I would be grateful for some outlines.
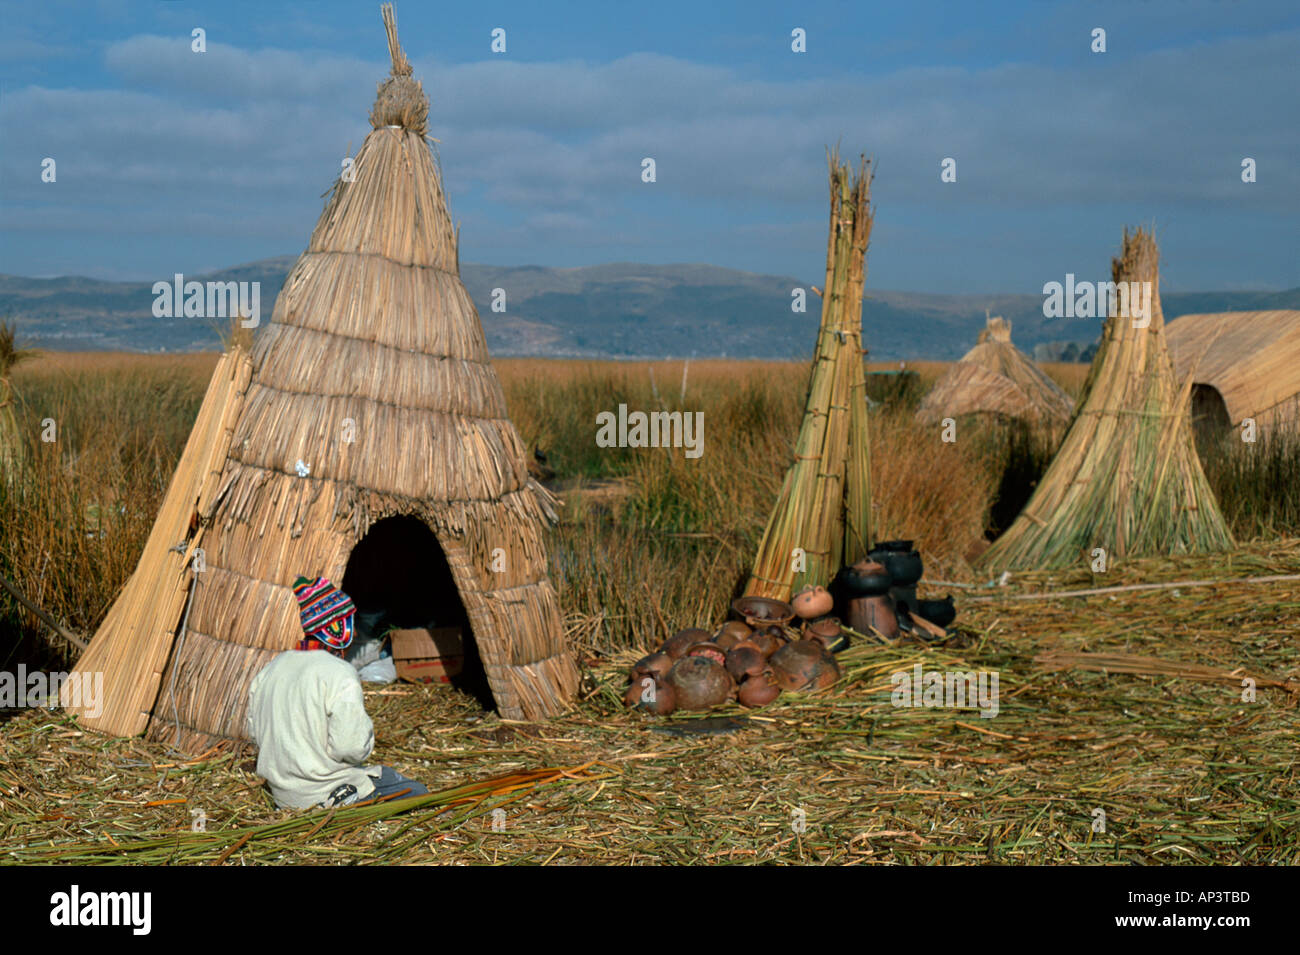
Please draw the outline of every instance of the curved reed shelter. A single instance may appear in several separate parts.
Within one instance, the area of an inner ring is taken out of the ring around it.
[[[971,414],[990,414],[1054,424],[1067,424],[1075,403],[1051,378],[1011,343],[1011,321],[997,316],[987,319],[987,326],[979,334],[976,345],[939,378],[918,407],[917,416],[922,422],[935,423],[946,417],[955,418]]]
[[[1192,414],[1198,432],[1209,438],[1219,437],[1246,418],[1254,419],[1261,435],[1280,427],[1295,428],[1300,426],[1300,311],[1292,310],[1186,314],[1169,323],[1167,337],[1176,380],[1192,379]]]
[[[556,519],[551,496],[527,474],[525,448],[511,422],[474,305],[460,280],[457,245],[434,156],[425,139],[429,103],[398,43],[391,7],[384,6],[392,75],[381,85],[351,182],[340,177],[250,356],[237,348],[222,358],[140,564],[77,668],[106,673],[104,713],[94,719],[81,708],[82,724],[124,736],[144,732],[192,751],[243,738],[247,684],[263,665],[302,637],[292,583],[298,575],[329,577],[349,593],[361,611],[380,602],[433,605],[448,619],[464,620],[502,717],[536,719],[561,712],[576,690],[578,672],[564,639],[556,595],[548,576],[543,530]]]
[[[1204,474],[1194,446],[1188,412],[1190,381],[1177,385],[1166,346],[1158,283],[1158,252],[1153,236],[1140,228],[1131,235],[1126,228],[1120,256],[1112,261],[1113,282],[1150,282],[1150,315],[1140,319],[1117,313],[1106,320],[1101,341],[1068,431],[1057,453],[1023,512],[985,554],[984,565],[993,569],[1062,567],[1088,558],[1094,548],[1104,548],[1109,559],[1131,555],[1214,551],[1232,546],[1232,538]]]

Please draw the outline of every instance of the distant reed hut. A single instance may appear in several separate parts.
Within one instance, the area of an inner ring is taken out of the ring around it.
[[[1294,429],[1300,426],[1300,311],[1288,310],[1185,314],[1168,325],[1167,338],[1175,375],[1180,382],[1190,377],[1193,421],[1199,441],[1212,441],[1222,437],[1248,418],[1253,419],[1260,436],[1281,428]]]
[[[997,316],[987,319],[987,327],[980,332],[975,346],[941,376],[923,400],[917,411],[918,419],[926,423],[936,423],[947,417],[955,418],[972,414],[988,414],[1051,424],[1065,424],[1073,413],[1074,402],[1052,379],[1011,343],[1011,321]]]
[[[221,359],[141,560],[76,669],[105,674],[103,714],[80,713],[83,725],[120,735],[147,734],[191,751],[242,741],[249,680],[274,655],[294,647],[302,634],[292,583],[298,575],[329,577],[363,609],[386,600],[426,606],[449,622],[462,622],[479,655],[500,714],[515,719],[545,718],[564,709],[579,684],[548,571],[543,532],[555,519],[554,498],[528,475],[526,450],[511,422],[476,311],[459,277],[458,240],[446,207],[438,164],[426,140],[428,101],[398,41],[390,6],[384,14],[392,65],[369,117],[373,128],[355,156],[355,178],[337,180],[306,249],[288,276],[271,318],[248,353],[236,343]]]

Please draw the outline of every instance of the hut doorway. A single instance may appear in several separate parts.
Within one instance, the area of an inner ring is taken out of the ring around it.
[[[380,636],[390,628],[458,628],[463,636],[464,656],[461,674],[449,678],[452,686],[475,697],[487,710],[496,708],[468,617],[441,544],[425,522],[411,515],[399,515],[376,521],[351,552],[340,588],[351,597],[357,608],[358,640]]]
[[[1232,422],[1224,400],[1218,390],[1210,385],[1195,382],[1191,394],[1191,416],[1196,446],[1203,459],[1232,429]]]

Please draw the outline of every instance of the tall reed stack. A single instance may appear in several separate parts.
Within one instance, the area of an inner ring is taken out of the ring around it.
[[[1104,549],[1107,560],[1128,556],[1214,551],[1232,547],[1232,537],[1204,474],[1194,444],[1189,415],[1190,376],[1181,386],[1176,382],[1166,345],[1159,292],[1158,251],[1152,234],[1140,228],[1132,234],[1125,230],[1121,254],[1111,262],[1114,283],[1151,283],[1150,314],[1139,318],[1111,309],[1099,347],[1063,443],[1024,510],[985,555],[983,563],[989,569],[1062,567],[1092,559],[1095,548]]]
[[[831,206],[826,275],[820,327],[803,417],[794,456],[758,550],[746,594],[785,600],[803,584],[825,584],[842,564],[865,556],[871,540],[870,456],[862,332],[862,307],[866,252],[872,225],[869,162],[863,157],[854,171],[833,150],[829,156]]]

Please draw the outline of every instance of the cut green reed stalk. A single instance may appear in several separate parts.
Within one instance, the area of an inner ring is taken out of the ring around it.
[[[493,809],[488,800],[551,785],[593,781],[604,777],[593,771],[595,761],[576,766],[539,768],[500,775],[410,799],[396,799],[298,815],[268,824],[208,831],[183,831],[154,838],[116,843],[112,841],[35,846],[13,852],[0,863],[106,861],[116,864],[191,864],[205,862],[222,865],[237,851],[263,862],[286,850],[302,851],[311,840],[324,841],[404,813],[414,814],[406,826],[380,840],[388,843],[421,823],[442,830]],[[468,808],[441,821],[436,817],[456,805]],[[418,841],[428,838],[425,831]]]
[[[825,584],[846,557],[853,560],[864,553],[870,538],[871,499],[869,446],[861,326],[861,314],[866,251],[872,226],[868,162],[863,156],[855,172],[832,150],[828,157],[831,205],[826,278],[818,343],[810,375],[803,421],[795,446],[794,456],[758,550],[746,593],[785,600],[804,583]],[[802,563],[793,557],[802,551]]]

